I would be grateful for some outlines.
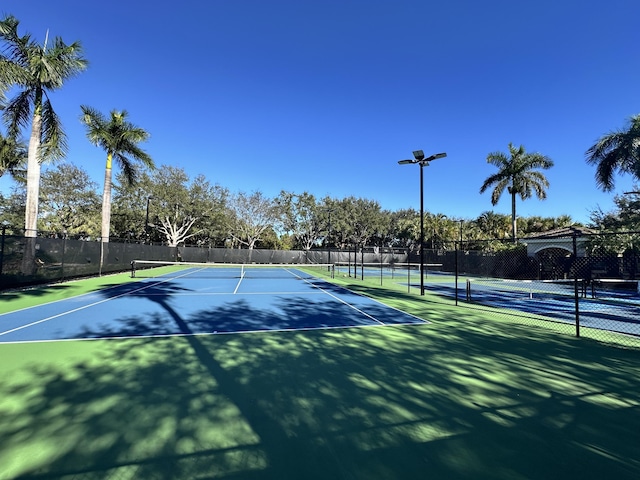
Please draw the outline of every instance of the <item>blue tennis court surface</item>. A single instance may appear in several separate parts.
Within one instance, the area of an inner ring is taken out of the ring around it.
[[[424,324],[428,322],[320,279],[306,278],[293,272],[282,278],[239,278],[234,276],[215,278],[190,277],[187,271],[176,277],[149,278],[97,292],[18,311],[0,315],[0,342],[48,341],[54,340],[209,334],[341,328],[391,325]]]
[[[471,278],[467,298],[464,283],[460,282],[458,286],[458,299],[493,307],[544,316],[567,323],[576,323],[575,287],[572,281],[503,280],[495,279]],[[634,288],[612,289],[610,284],[603,281],[592,286],[579,288],[578,306],[581,326],[633,335],[640,335],[640,295],[636,282],[626,282]],[[427,288],[430,292],[453,298],[456,293],[456,285],[451,280],[428,283]],[[625,285],[619,281],[618,286]]]

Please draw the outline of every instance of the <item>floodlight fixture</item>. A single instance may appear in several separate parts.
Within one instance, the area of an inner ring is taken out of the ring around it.
[[[417,161],[413,159],[404,159],[406,160],[402,160],[398,161],[398,164],[402,165],[406,164],[410,164],[417,163]]]
[[[419,161],[423,160],[425,158],[423,150],[417,150],[412,152],[416,160]]]
[[[442,153],[435,154],[423,159],[424,160],[419,161],[420,165],[423,166],[428,166],[430,162],[436,159],[443,158],[447,156],[446,153],[442,152]]]

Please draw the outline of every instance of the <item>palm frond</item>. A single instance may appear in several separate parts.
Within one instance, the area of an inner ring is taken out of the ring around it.
[[[10,15],[0,22],[0,39],[4,40],[3,49],[3,56],[13,63],[23,68],[27,68],[29,64],[28,57],[29,46],[34,45],[30,35],[26,34],[21,37],[18,32],[19,21],[14,17]]]
[[[499,201],[505,189],[509,187],[510,182],[510,178],[503,178],[497,182],[494,189],[492,193],[491,199],[492,205],[496,205]]]
[[[586,152],[586,163],[597,166],[595,179],[598,187],[605,191],[611,191],[614,187],[614,176],[616,172],[629,173],[639,179],[640,169],[640,114],[629,118],[628,128],[609,132],[601,137]]]
[[[42,124],[41,147],[39,151],[41,161],[55,160],[63,158],[66,154],[67,148],[66,136],[63,129],[61,121],[53,109],[49,100],[43,103],[42,114]]]
[[[89,106],[81,105],[82,114],[80,118],[81,122],[87,127],[86,137],[93,145],[102,147],[105,151],[109,151],[107,145],[112,142],[105,141],[105,139],[108,135],[108,122],[105,116],[101,112]]]
[[[118,162],[122,170],[122,172],[126,181],[129,185],[135,185],[139,176],[139,173],[135,165],[135,163],[121,153],[117,153],[114,157]]]
[[[32,109],[35,97],[35,92],[31,90],[23,90],[16,95],[5,107],[3,114],[3,118],[8,127],[8,134],[13,137],[18,137],[22,129],[28,126],[32,116]]]
[[[492,152],[488,154],[486,159],[487,163],[495,166],[501,169],[504,166],[508,164],[509,160],[507,156],[503,152],[495,151],[497,152]]]
[[[503,171],[500,171],[494,174],[493,174],[486,178],[483,184],[480,189],[480,193],[483,193],[489,188],[495,184],[509,178],[509,176],[505,175]]]
[[[55,37],[53,44],[53,48],[47,50],[46,56],[43,59],[43,69],[46,69],[50,89],[60,88],[65,80],[76,76],[87,68],[89,62],[82,57],[82,47],[79,42],[75,42],[67,46],[60,37]]]
[[[0,134],[0,177],[7,171],[14,175],[17,169],[24,168],[26,167],[27,159],[27,148],[23,142],[9,136],[6,137]]]

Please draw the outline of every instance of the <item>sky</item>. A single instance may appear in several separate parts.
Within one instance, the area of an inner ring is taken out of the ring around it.
[[[601,192],[594,181],[595,167],[585,163],[585,152],[602,135],[625,127],[630,116],[639,113],[640,59],[640,3],[636,0],[452,0],[441,2],[418,0],[112,0],[106,3],[83,0],[0,0],[0,13],[20,19],[20,31],[43,43],[48,31],[68,43],[80,41],[90,67],[49,96],[68,136],[68,161],[84,168],[102,190],[106,154],[88,142],[80,119],[80,105],[88,105],[107,114],[112,110],[127,110],[131,121],[152,135],[142,146],[158,165],[180,166],[192,177],[200,174],[234,192],[260,191],[274,197],[282,190],[339,198],[354,196],[378,201],[383,210],[420,209],[419,166],[397,164],[420,148],[428,155],[445,151],[448,155],[424,168],[424,210],[457,219],[474,219],[486,211],[511,214],[511,205],[508,193],[493,207],[490,192],[478,193],[484,180],[498,169],[485,161],[489,152],[507,152],[510,142],[551,157],[554,167],[544,172],[550,183],[546,200],[517,200],[518,216],[569,216],[586,224],[592,211],[614,209],[613,196],[633,189],[632,177],[617,175],[615,192]],[[0,191],[8,192],[13,182],[0,178]]]

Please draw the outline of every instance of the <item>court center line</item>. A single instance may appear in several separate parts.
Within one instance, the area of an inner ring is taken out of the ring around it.
[[[314,288],[318,288],[319,289],[326,294],[338,301],[381,325],[387,325],[381,321],[369,314],[351,304],[327,291],[316,285],[312,283],[307,279],[287,268],[284,269],[297,278],[302,279],[306,283],[310,285]],[[242,275],[233,293],[236,294],[237,290],[238,290],[243,279]]]
[[[244,271],[243,271],[233,292],[234,296],[236,294],[244,278]]]

